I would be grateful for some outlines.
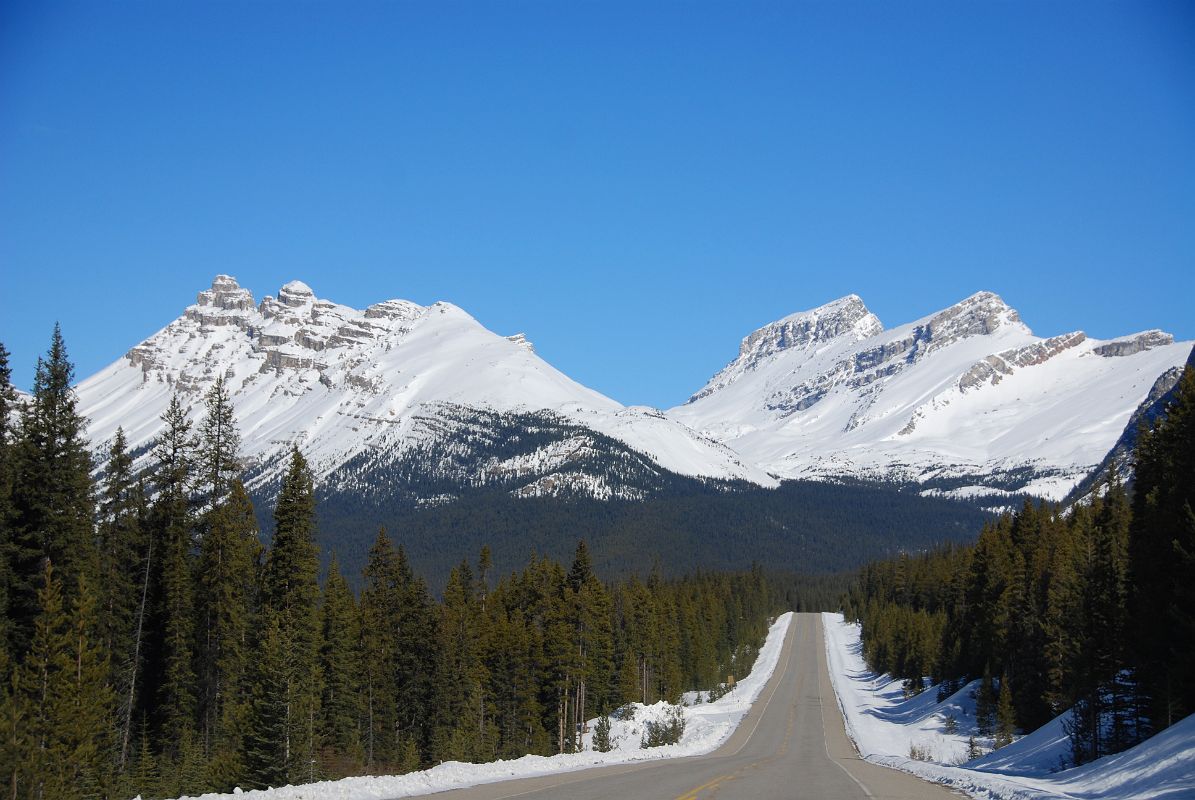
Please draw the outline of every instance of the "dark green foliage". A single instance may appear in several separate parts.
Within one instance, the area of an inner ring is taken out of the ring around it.
[[[1012,696],[1009,679],[1005,676],[1001,680],[996,709],[996,721],[994,741],[995,748],[1001,748],[1011,743],[1016,733],[1016,719],[1012,701]]]
[[[663,718],[659,721],[647,720],[644,726],[645,730],[641,742],[641,746],[646,748],[663,746],[678,743],[683,735],[685,728],[685,721],[681,707],[673,706],[666,711]]]
[[[288,646],[281,615],[272,609],[265,609],[259,622],[258,644],[255,648],[249,678],[250,689],[243,745],[244,772],[242,785],[252,787],[282,786],[289,783],[289,765],[293,762],[288,735],[291,725],[288,698],[288,687],[292,679],[287,668]]]
[[[198,430],[199,442],[197,457],[197,468],[199,475],[199,496],[201,504],[208,509],[214,508],[224,501],[241,472],[238,457],[240,441],[229,394],[225,386],[223,376],[219,376],[205,397],[205,415]]]
[[[320,670],[323,678],[320,733],[321,751],[320,760],[322,775],[334,778],[358,773],[364,759],[358,726],[362,714],[360,685],[361,669],[359,619],[357,607],[346,580],[333,559],[324,587],[321,611],[322,637],[320,656]]]
[[[1148,715],[1155,729],[1163,729],[1195,711],[1195,498],[1195,367],[1186,367],[1165,417],[1139,437],[1136,461],[1136,482],[1128,549],[1130,584],[1129,615],[1141,689],[1148,702]]]
[[[63,607],[62,584],[54,574],[49,561],[45,562],[39,594],[39,610],[30,647],[9,701],[13,705],[9,713],[25,722],[14,731],[20,738],[9,740],[14,760],[5,764],[5,773],[16,796],[64,798],[68,799],[100,796],[110,778],[111,744],[107,726],[113,714],[113,696],[107,679],[109,668],[106,651],[90,636],[96,625],[97,602],[87,577],[79,576],[70,609]]]
[[[593,749],[598,752],[610,752],[613,748],[613,743],[611,737],[611,720],[609,716],[604,714],[599,718],[595,724],[592,742]]]
[[[205,751],[212,755],[211,781],[219,789],[231,789],[242,771],[237,755],[247,701],[247,675],[251,652],[249,637],[261,550],[253,507],[239,480],[233,480],[226,496],[205,515],[205,533],[201,541],[198,568],[199,592],[197,598],[199,625],[198,659],[200,732]]]
[[[56,325],[47,357],[38,359],[32,399],[22,411],[20,425],[11,449],[11,520],[8,541],[11,580],[7,597],[11,639],[10,652],[18,656],[23,653],[32,634],[33,620],[37,613],[37,579],[43,558],[52,560],[60,580],[72,591],[80,576],[88,578],[94,586],[98,577],[98,559],[93,532],[94,500],[90,474],[92,464],[83,435],[84,420],[78,414],[72,385],[74,373],[59,329]]]
[[[195,631],[193,526],[194,518],[191,490],[195,443],[189,422],[179,399],[175,395],[162,418],[164,426],[155,443],[153,482],[156,494],[149,518],[151,545],[155,554],[152,569],[152,613],[147,640],[143,707],[152,710],[151,723],[155,732],[165,743],[165,754],[171,759],[178,758],[180,745],[194,729],[196,705],[194,662]]]
[[[722,571],[747,569],[753,564],[792,565],[807,574],[854,570],[867,560],[888,557],[902,548],[926,548],[950,541],[969,541],[991,515],[972,504],[918,494],[922,487],[849,481],[841,484],[789,480],[776,490],[740,484],[731,490],[692,479],[670,478],[649,501],[571,497],[514,497],[506,487],[450,487],[421,480],[418,474],[396,473],[352,463],[333,474],[319,489],[321,543],[328,550],[335,549],[350,580],[361,573],[374,530],[383,525],[398,528],[412,565],[438,592],[462,553],[477,553],[484,544],[491,547],[495,575],[518,569],[532,550],[568,565],[577,539],[586,540],[594,569],[609,578],[644,575],[657,559],[673,577],[700,569]],[[456,499],[443,505],[418,505],[401,494],[408,490],[429,497],[442,491]],[[375,484],[393,489],[373,495],[348,494],[331,486]],[[267,509],[265,490],[254,501]],[[828,599],[836,602],[840,589]]]
[[[315,508],[312,476],[305,460],[295,449],[275,509],[275,531],[262,576],[261,603],[268,622],[278,626],[277,637],[287,655],[279,676],[270,676],[269,681],[282,680],[287,700],[282,741],[276,743],[285,756],[282,766],[290,783],[312,780],[317,756],[317,720],[319,712],[320,680],[318,660],[320,641],[318,554],[315,543]]]
[[[9,651],[13,632],[10,614],[10,595],[15,575],[13,568],[12,536],[13,510],[12,501],[13,469],[11,416],[16,399],[16,393],[11,384],[11,371],[8,350],[0,342],[0,686],[6,685],[13,658]]]

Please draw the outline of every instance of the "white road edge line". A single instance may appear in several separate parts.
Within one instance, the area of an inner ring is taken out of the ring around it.
[[[846,766],[832,756],[829,752],[828,745],[825,705],[824,698],[821,707],[821,713],[823,725],[823,744],[828,759],[836,765],[853,781],[857,784],[867,798],[875,797],[861,780],[848,770]],[[823,666],[827,660],[827,641],[823,630],[822,640],[818,660],[818,682],[820,691]],[[835,706],[839,713],[843,715],[845,732],[845,716],[840,707],[836,689],[835,689],[831,680],[831,692],[833,693]],[[824,622],[819,614],[816,625],[824,627]]]

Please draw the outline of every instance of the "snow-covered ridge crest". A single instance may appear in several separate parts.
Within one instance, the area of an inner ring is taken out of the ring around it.
[[[203,395],[222,376],[230,392],[242,438],[242,451],[256,486],[272,481],[286,451],[295,444],[305,452],[319,480],[361,452],[372,451],[396,456],[441,435],[444,427],[427,423],[446,409],[517,414],[545,412],[610,437],[647,456],[658,468],[682,475],[775,485],[774,478],[742,460],[724,445],[697,434],[659,412],[628,408],[569,379],[538,357],[524,336],[502,337],[486,329],[462,309],[444,301],[425,306],[396,298],[358,309],[319,298],[308,284],[293,280],[256,304],[252,293],[229,275],[219,275],[181,316],[77,387],[81,411],[89,420],[89,436],[100,453],[122,425],[132,450],[144,459],[171,396],[177,394],[194,420],[201,416]],[[620,496],[619,486],[601,488],[605,496]],[[576,487],[576,479],[556,483]],[[544,475],[527,475],[528,484]]]
[[[744,340],[739,355],[685,404],[668,411],[672,417],[728,445],[773,474],[791,478],[890,477],[924,482],[928,488],[955,494],[979,488],[1027,492],[1059,499],[1096,466],[1118,437],[1126,421],[1160,374],[1182,363],[1192,346],[1156,330],[1103,342],[1078,331],[1044,339],[1034,335],[1018,313],[993,292],[981,291],[947,308],[901,326],[885,330],[854,294],[813,310],[792,315],[755,331]]]

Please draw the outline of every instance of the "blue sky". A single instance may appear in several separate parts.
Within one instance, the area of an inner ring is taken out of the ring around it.
[[[1079,328],[1102,338],[1158,327],[1195,339],[1195,5],[1183,2],[707,3],[676,2],[54,3],[0,2],[0,338],[12,352],[15,383],[25,387],[58,319],[82,378],[173,319],[218,272],[232,273],[259,298],[294,277],[310,283],[319,296],[360,307],[387,297],[454,301],[498,333],[526,332],[546,359],[573,377],[626,403],[678,404],[735,355],[740,337],[772,320],[855,291],[889,326],[909,321],[985,288],[999,292],[1041,336]]]

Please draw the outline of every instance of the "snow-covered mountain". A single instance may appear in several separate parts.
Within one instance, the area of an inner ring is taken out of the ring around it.
[[[394,299],[359,310],[316,298],[309,286],[295,280],[259,303],[230,276],[220,275],[178,319],[78,386],[79,410],[88,418],[91,443],[100,453],[122,425],[132,451],[144,459],[171,396],[177,393],[196,420],[202,413],[204,395],[220,375],[230,389],[253,489],[273,480],[293,444],[310,460],[318,481],[344,484],[392,480],[394,469],[421,469],[420,479],[439,485],[436,496],[411,498],[422,503],[450,499],[452,485],[501,485],[520,495],[642,496],[665,474],[776,485],[772,476],[740,459],[733,451],[653,409],[628,408],[573,381],[540,359],[522,335],[503,337],[490,332],[460,308],[443,302],[426,307]]]
[[[1160,374],[1183,364],[1193,345],[1156,330],[1102,342],[1075,332],[1044,339],[1033,335],[1016,311],[991,292],[980,292],[938,313],[888,330],[856,294],[770,324],[745,337],[737,357],[685,404],[669,411],[670,416],[736,449],[744,457],[779,477],[893,477],[921,482],[929,491],[968,496],[1022,491],[1058,499],[1100,463]]]

